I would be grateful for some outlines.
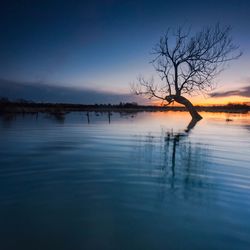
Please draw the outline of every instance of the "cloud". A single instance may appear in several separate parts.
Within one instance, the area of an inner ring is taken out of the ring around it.
[[[11,100],[22,99],[39,102],[66,103],[92,104],[118,104],[121,102],[132,102],[145,103],[146,101],[139,97],[135,96],[131,94],[123,94],[99,91],[97,90],[82,88],[74,88],[58,86],[54,86],[50,84],[43,84],[35,82],[29,83],[0,79],[0,97],[6,97]]]
[[[250,99],[250,86],[248,86],[235,90],[228,91],[222,92],[215,92],[210,94],[210,97],[223,97],[234,96],[249,97]]]

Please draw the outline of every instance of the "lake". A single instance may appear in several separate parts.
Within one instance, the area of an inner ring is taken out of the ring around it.
[[[47,114],[16,116],[0,116],[0,250],[21,249],[29,250],[68,249],[72,250],[85,249],[193,249],[250,249],[250,114],[202,113],[204,119],[198,122],[190,132],[185,131],[190,119],[186,112],[154,112],[128,113],[98,113],[92,112],[88,115],[79,112],[60,116],[51,116]]]

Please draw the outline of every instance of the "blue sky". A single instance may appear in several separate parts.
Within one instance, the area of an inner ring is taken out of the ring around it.
[[[250,46],[250,20],[249,16],[250,10],[250,2],[241,0],[235,1],[145,1],[117,1],[113,0],[87,1],[21,1],[15,1],[11,0],[2,2],[0,13],[0,78],[13,81],[50,84],[60,86],[87,88],[91,88],[95,90],[125,93],[129,93],[129,83],[135,81],[139,74],[149,75],[153,74],[153,70],[149,62],[151,58],[150,51],[159,38],[168,27],[175,27],[179,25],[191,25],[194,31],[205,25],[215,24],[217,22],[232,26],[234,41],[239,45],[244,54],[240,59],[230,64],[229,68],[218,78],[219,90],[226,90],[249,84]]]

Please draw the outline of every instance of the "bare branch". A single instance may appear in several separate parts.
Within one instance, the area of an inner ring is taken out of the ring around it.
[[[239,51],[239,47],[234,44],[231,35],[231,26],[221,27],[220,23],[214,26],[206,27],[196,33],[191,33],[189,29],[185,29],[181,27],[171,32],[169,28],[164,36],[160,38],[159,42],[153,49],[154,58],[151,62],[161,81],[156,84],[153,78],[150,80],[146,80],[142,77],[138,77],[138,82],[131,87],[134,94],[143,95],[149,98],[157,98],[167,102],[168,105],[174,101],[178,102],[188,107],[193,117],[200,117],[197,112],[195,113],[190,102],[182,96],[184,95],[203,94],[213,90],[215,86],[214,79],[225,67],[226,63],[239,57],[243,54]]]
[[[152,78],[149,80],[145,80],[141,75],[139,78],[138,76],[138,81],[136,84],[132,84],[131,87],[132,92],[137,95],[143,95],[150,99],[154,98],[153,97],[163,100],[165,100],[163,93],[165,93],[165,90],[161,88],[158,87],[158,85],[154,84],[154,79]]]

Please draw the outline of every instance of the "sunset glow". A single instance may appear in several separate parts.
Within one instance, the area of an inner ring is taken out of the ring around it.
[[[209,250],[250,250],[250,7],[250,0],[29,0],[2,0],[0,7],[0,244],[0,250]]]
[[[148,100],[142,100],[130,94],[130,83],[135,82],[139,74],[149,78],[156,73],[150,63],[152,56],[152,49],[168,27],[175,27],[185,23],[195,31],[199,30],[206,25],[212,25],[219,21],[223,25],[232,25],[232,38],[243,53],[242,57],[226,66],[224,71],[218,77],[220,87],[225,91],[240,88],[237,86],[249,86],[250,45],[249,30],[250,23],[249,14],[249,1],[243,1],[239,4],[230,4],[226,1],[196,1],[195,4],[187,1],[176,2],[160,1],[158,5],[153,1],[147,1],[142,4],[137,1],[108,1],[84,1],[77,4],[68,2],[58,5],[47,0],[25,5],[6,3],[1,6],[1,12],[2,20],[1,24],[0,69],[0,87],[1,95],[14,99],[22,98],[37,101],[48,101],[54,100],[58,102],[105,103],[119,103],[119,99],[123,102],[135,101],[142,104],[148,103]],[[249,97],[233,96],[210,98],[200,97],[191,97],[195,105],[227,104],[229,102],[249,102]],[[69,88],[67,96],[63,88]],[[78,93],[73,92],[76,88]]]
[[[230,103],[237,104],[245,104],[249,105],[250,101],[250,98],[246,98],[238,96],[232,96],[230,97],[226,97],[214,98],[210,97],[206,99],[207,98],[201,97],[193,97],[192,99],[192,103],[195,105],[200,106],[204,106],[221,105],[226,105]],[[156,100],[152,101],[152,103],[153,105],[160,106],[164,105],[164,102]],[[175,106],[181,106],[180,104],[176,103],[172,104]]]

